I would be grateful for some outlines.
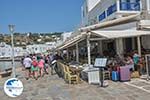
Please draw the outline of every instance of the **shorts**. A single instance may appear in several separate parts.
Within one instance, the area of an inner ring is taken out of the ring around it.
[[[32,66],[31,69],[31,71],[38,71],[39,68],[37,67]]]
[[[26,70],[30,70],[32,68],[30,67],[25,67]]]
[[[48,68],[49,64],[45,64],[44,68]]]
[[[44,71],[44,65],[43,67],[39,66],[38,67],[39,69]]]

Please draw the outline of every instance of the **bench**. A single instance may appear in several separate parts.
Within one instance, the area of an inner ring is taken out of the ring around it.
[[[0,78],[6,77],[11,75],[12,71],[12,68],[8,68],[8,69],[3,70],[5,71],[0,72]]]

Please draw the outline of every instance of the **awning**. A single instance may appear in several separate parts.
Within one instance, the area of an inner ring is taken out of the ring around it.
[[[140,20],[139,24],[141,28],[150,29],[150,20]]]
[[[130,20],[134,21],[133,20],[139,19],[137,18],[141,15],[137,14],[136,15],[132,15],[124,17],[121,17],[113,20],[107,21],[100,23],[92,25],[85,27],[80,28],[80,29],[78,30],[83,32],[84,31],[88,31],[102,28],[108,26],[115,25],[125,22],[129,22]]]
[[[81,40],[85,39],[86,36],[86,32],[82,32],[82,33],[74,37],[63,43],[63,45],[57,48],[58,50],[65,49],[66,48],[74,45],[78,42],[83,41]]]
[[[94,30],[96,31],[91,31],[91,35],[100,36],[105,39],[109,39],[122,38],[134,37],[146,35],[150,35],[150,31],[145,31],[133,30],[121,31],[117,31],[111,30],[113,31],[108,31]]]

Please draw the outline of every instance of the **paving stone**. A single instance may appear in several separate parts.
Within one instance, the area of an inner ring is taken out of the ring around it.
[[[150,85],[150,84],[149,84],[145,82],[144,82],[136,81],[138,82],[133,82],[131,83],[137,86],[139,86]]]
[[[0,100],[149,100],[150,96],[150,93],[148,93],[144,91],[134,87],[127,85],[122,82],[117,82],[107,81],[109,82],[109,86],[105,88],[101,87],[100,87],[97,85],[89,85],[88,83],[84,82],[80,83],[82,84],[75,85],[77,84],[73,85],[68,84],[61,78],[60,78],[56,75],[46,75],[42,78],[40,78],[37,80],[32,79],[26,80],[24,78],[20,77],[19,78],[23,83],[24,87],[24,91],[23,91],[22,95],[16,98],[11,98],[7,96],[6,95],[2,90],[3,90],[3,84],[9,77],[2,79],[0,79]],[[144,86],[145,89],[150,90],[150,86],[146,85],[149,83],[142,82],[137,80],[136,82],[134,81],[128,82],[137,86]]]
[[[144,86],[143,88],[147,90],[150,90],[150,86]]]

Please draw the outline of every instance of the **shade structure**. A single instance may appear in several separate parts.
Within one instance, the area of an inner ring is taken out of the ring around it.
[[[79,31],[83,31],[81,32],[85,31],[89,31],[102,28],[107,26],[111,26],[125,22],[129,22],[129,21],[138,19],[140,15],[141,14],[137,14],[135,15],[130,15],[125,17],[121,17],[116,19],[104,22],[92,25],[85,27],[80,28]]]
[[[86,35],[86,32],[82,32],[82,33],[74,37],[73,37],[67,41],[63,43],[64,44],[59,47],[58,46],[58,50],[65,49],[76,44],[76,43],[81,41],[85,39]]]
[[[94,30],[96,31],[91,31],[92,34],[90,35],[94,35],[103,37],[104,39],[108,39],[123,38],[135,37],[139,36],[150,35],[150,31],[146,31],[134,30],[130,30],[122,31],[124,30],[118,31],[112,30],[111,32],[110,30],[108,31]]]

